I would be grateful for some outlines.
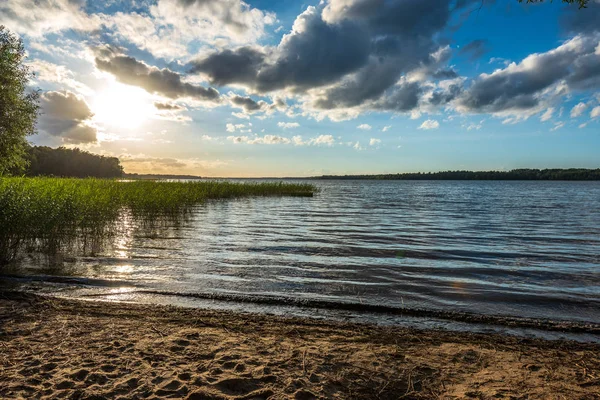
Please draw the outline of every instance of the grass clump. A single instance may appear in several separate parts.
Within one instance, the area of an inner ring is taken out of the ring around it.
[[[154,223],[166,219],[178,219],[194,206],[207,200],[255,196],[312,196],[315,190],[312,185],[265,182],[261,183],[236,183],[223,181],[184,182],[162,181],[122,181],[102,179],[24,178],[0,178],[0,265],[9,263],[25,252],[40,252],[50,256],[78,249],[86,252],[98,250],[103,241],[114,234],[118,220],[126,216],[138,223]]]

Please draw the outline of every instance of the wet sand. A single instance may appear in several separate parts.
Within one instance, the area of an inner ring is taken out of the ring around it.
[[[136,398],[235,399],[459,399],[600,399],[600,345],[527,339],[493,334],[478,334],[377,327],[368,325],[336,323],[316,320],[169,307],[52,299],[0,291],[0,399],[23,398],[125,399]]]

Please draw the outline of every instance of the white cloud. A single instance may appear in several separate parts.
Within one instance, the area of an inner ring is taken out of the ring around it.
[[[355,150],[360,151],[365,149],[361,146],[359,141],[358,141],[356,142],[352,145],[352,143],[350,143]]]
[[[293,136],[291,139],[275,135],[251,136],[243,135],[245,136],[228,136],[226,139],[236,144],[266,144],[270,145],[275,144],[286,144],[284,145],[292,144],[296,146],[333,146],[335,143],[335,138],[331,135],[321,135],[305,140],[299,135]]]
[[[571,118],[575,118],[581,116],[586,109],[587,109],[587,105],[585,103],[581,102],[579,104],[575,105],[572,109],[570,114]]]
[[[554,127],[549,130],[551,131],[555,131],[562,128],[563,126],[564,128],[565,123],[563,122],[558,122],[556,123],[555,123]]]
[[[66,88],[70,88],[78,94],[89,96],[93,95],[94,91],[86,85],[76,80],[72,71],[63,66],[55,64],[42,60],[34,60],[27,64],[36,75],[35,80],[44,82],[55,83]]]
[[[373,138],[371,138],[369,144],[371,146],[375,146],[381,143],[381,139]]]
[[[285,129],[292,129],[300,127],[300,124],[295,122],[279,122],[278,125],[278,127]]]
[[[590,115],[591,118],[595,118],[600,117],[600,106],[597,106],[591,110]]]
[[[87,15],[82,8],[84,2],[79,1],[65,0],[40,1],[34,2],[30,0],[2,0],[0,3],[0,25],[6,25],[11,31],[35,37],[41,36],[48,33],[58,32],[64,30],[71,29],[83,31],[91,31],[97,29],[101,22],[99,17],[95,15]]]
[[[237,118],[241,119],[245,119],[249,120],[250,118],[251,117],[247,114],[239,112],[232,112],[232,115]]]
[[[227,122],[226,127],[227,132],[231,132],[232,133],[237,131],[238,130],[244,132],[245,128],[247,128],[248,127],[244,124],[236,124],[228,123]],[[249,122],[249,126],[252,126],[251,122],[250,124]],[[252,130],[246,130],[249,132]]]
[[[540,118],[540,121],[544,122],[549,120],[550,119],[551,119],[555,109],[553,107],[549,107]]]
[[[189,48],[192,44],[200,39],[204,42],[216,47],[224,47],[231,45],[253,44],[265,35],[265,27],[276,22],[276,17],[274,13],[264,12],[240,0],[222,0],[218,1],[188,0],[184,1],[160,0],[155,4],[150,6],[148,14],[128,13],[119,12],[112,15],[104,15],[104,25],[114,30],[117,35],[141,48],[150,52],[156,57],[179,58],[192,54]]]
[[[467,125],[461,125],[468,131],[475,130],[479,130],[483,127],[483,123],[484,121],[482,120],[477,123],[473,122]]]
[[[418,110],[412,110],[410,114],[410,119],[414,120],[420,118],[421,116],[421,112]]]
[[[435,129],[439,128],[439,122],[436,120],[426,120],[420,125],[418,129],[426,130]]]
[[[290,139],[274,135],[265,135],[261,137],[259,136],[252,137],[246,136],[229,136],[226,138],[236,144],[242,143],[251,144],[264,144],[268,145],[281,144],[287,144],[291,143]]]
[[[381,131],[383,132],[387,132],[388,130],[392,128],[392,125],[386,125],[388,126],[384,126]]]
[[[359,129],[364,130],[370,130],[373,128],[368,124],[362,124],[356,127]]]
[[[333,136],[331,135],[321,135],[317,137],[309,140],[309,144],[312,145],[318,145],[316,146],[323,145],[332,146],[335,144],[335,140]]]

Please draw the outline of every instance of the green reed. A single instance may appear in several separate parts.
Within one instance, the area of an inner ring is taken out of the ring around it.
[[[101,179],[29,178],[0,178],[0,265],[12,262],[21,254],[29,252],[39,252],[51,256],[71,251],[76,247],[83,251],[97,251],[105,240],[114,235],[118,220],[126,216],[139,224],[155,225],[166,220],[172,222],[178,220],[194,206],[207,200],[256,196],[312,196],[316,189],[312,185],[268,182],[260,183],[236,183],[225,181],[205,181],[183,182],[161,181],[124,181]]]

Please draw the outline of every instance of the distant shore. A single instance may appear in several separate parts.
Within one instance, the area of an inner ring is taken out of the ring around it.
[[[316,179],[324,179],[341,180],[345,179],[354,180],[504,180],[545,181],[596,181],[600,180],[600,168],[596,169],[569,168],[567,169],[516,169],[508,171],[461,171],[463,170],[451,171],[406,173],[388,174],[375,174],[369,175],[365,174],[351,175],[325,175],[314,178]]]
[[[548,399],[553,398],[596,398],[600,392],[600,345],[527,339],[500,335],[416,330],[228,312],[168,307],[51,299],[11,292],[0,292],[0,398],[177,398],[200,399],[305,399],[322,398],[353,399],[508,398]]]

